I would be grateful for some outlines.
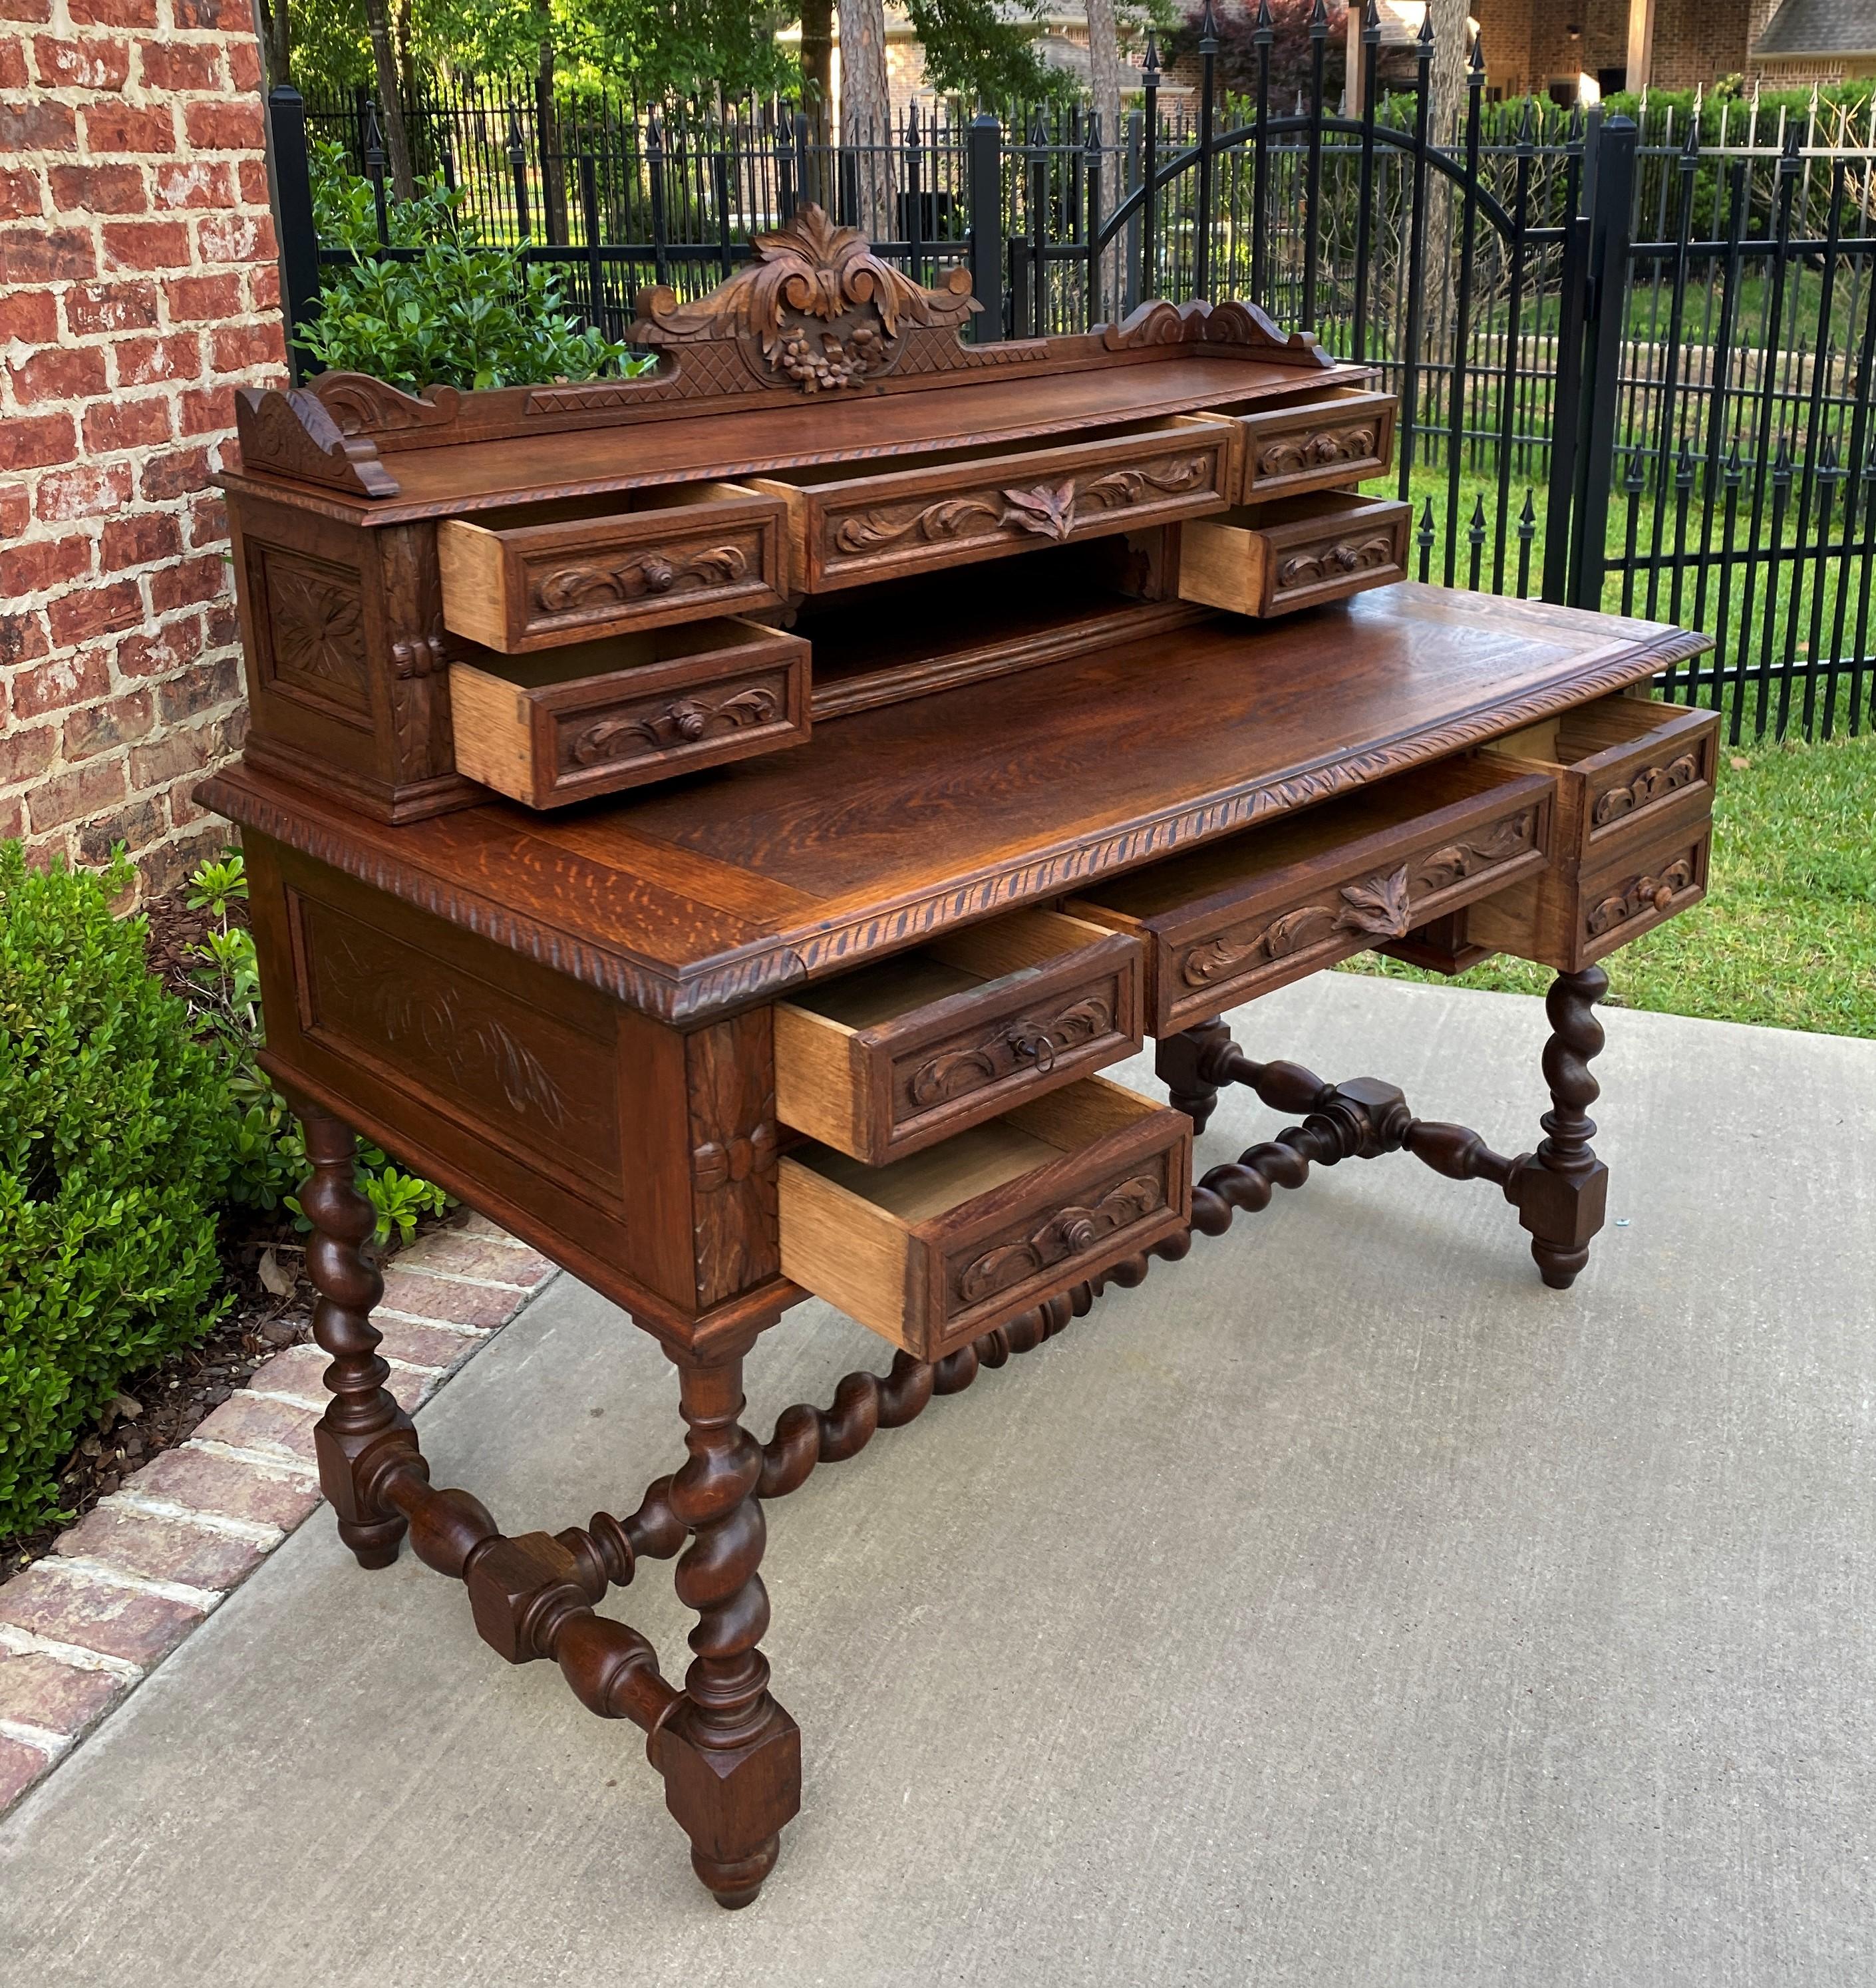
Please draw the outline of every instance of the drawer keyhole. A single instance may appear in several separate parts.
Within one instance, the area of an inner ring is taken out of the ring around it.
[[[1009,1039],[1011,1048],[1018,1057],[1033,1059],[1038,1073],[1046,1076],[1052,1072],[1056,1060],[1056,1048],[1050,1037],[1045,1033],[1039,1031],[1030,1036],[1012,1033]]]

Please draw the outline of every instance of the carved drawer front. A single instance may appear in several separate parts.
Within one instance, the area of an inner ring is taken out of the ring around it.
[[[715,483],[504,509],[444,522],[437,535],[444,624],[451,631],[502,653],[519,654],[585,640],[607,632],[647,628],[776,604],[783,587],[783,508],[777,499],[735,485]]]
[[[1181,532],[1178,587],[1181,598],[1255,617],[1281,615],[1396,582],[1405,577],[1411,507],[1394,500],[1366,499],[1330,492],[1236,510],[1189,525]]]
[[[919,1357],[934,1360],[1051,1295],[1185,1228],[1190,1221],[1191,1121],[1106,1080],[1093,1077],[1028,1102],[921,1153],[874,1168],[820,1144],[805,1144],[783,1156],[779,1168],[780,1250],[783,1273]]]
[[[805,741],[809,734],[809,646],[801,639],[754,624],[728,619],[597,642],[530,658],[452,661],[450,674],[456,766],[460,772],[533,807],[546,809]]]
[[[877,1165],[929,1147],[1023,1100],[1061,1087],[1137,1050],[1142,1043],[1142,949],[1137,942],[1052,912],[1029,910],[945,935],[924,946],[775,1006],[774,1028],[777,1115],[781,1121],[851,1156]]]
[[[1493,746],[1491,756],[1550,771],[1558,784],[1558,850],[1587,863],[1600,863],[1606,852],[1651,838],[1665,821],[1690,820],[1710,814],[1713,796],[1719,714],[1619,695],[1563,714]]]
[[[1148,1033],[1161,1036],[1408,931],[1543,870],[1549,845],[1551,786],[1549,778],[1462,759],[1443,762],[1132,874],[1064,908],[1074,915],[1140,935],[1148,943]]]
[[[1244,437],[1244,455],[1239,502],[1247,504],[1348,485],[1386,472],[1392,465],[1398,402],[1391,394],[1340,388],[1302,405],[1239,416]]]
[[[1225,416],[1177,416],[1133,434],[1013,453],[1006,448],[962,449],[920,458],[915,467],[875,466],[869,474],[852,462],[785,471],[771,479],[751,478],[752,488],[773,494],[789,505],[792,588],[810,593],[1013,553],[1050,544],[1124,532],[1225,509],[1235,468],[1236,431]]]
[[[1706,894],[1712,834],[1710,820],[1704,815],[1660,827],[1655,834],[1602,853],[1595,866],[1560,864],[1544,874],[1472,907],[1466,915],[1469,938],[1475,944],[1548,964],[1561,971],[1578,971],[1698,903]]]

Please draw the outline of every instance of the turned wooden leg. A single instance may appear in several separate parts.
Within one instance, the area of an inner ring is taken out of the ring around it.
[[[694,1652],[682,1696],[656,1731],[652,1756],[665,1778],[668,1807],[691,1839],[693,1868],[722,1905],[732,1909],[752,1902],[777,1858],[780,1829],[799,1810],[799,1734],[793,1721],[768,1692],[769,1666],[758,1645],[770,1618],[767,1595],[758,1572],[766,1533],[757,1493],[764,1461],[762,1447],[738,1421],[743,1406],[741,1351],[708,1365],[679,1360],[680,1400],[689,1459],[670,1484],[669,1507],[691,1535],[674,1574],[678,1598],[698,1616],[688,1641]]]
[[[1546,1286],[1567,1290],[1587,1262],[1590,1241],[1604,1223],[1607,1169],[1590,1145],[1597,1127],[1586,1111],[1601,1090],[1588,1066],[1606,1041],[1593,1007],[1607,992],[1607,977],[1594,966],[1557,976],[1546,999],[1552,1032],[1543,1052],[1543,1068],[1553,1106],[1541,1121],[1547,1135],[1536,1151],[1525,1158],[1515,1184],[1521,1224],[1532,1235],[1532,1253]]]
[[[1155,1047],[1155,1073],[1168,1087],[1170,1103],[1192,1120],[1195,1134],[1203,1133],[1215,1107],[1221,1085],[1213,1079],[1212,1058],[1234,1047],[1229,1029],[1220,1016],[1198,1022],[1178,1034],[1159,1040]]]
[[[332,1398],[314,1433],[321,1486],[337,1514],[339,1536],[364,1568],[383,1567],[395,1560],[407,1521],[374,1496],[373,1484],[396,1452],[415,1452],[417,1442],[412,1423],[383,1384],[390,1370],[376,1352],[381,1336],[370,1324],[370,1314],[383,1293],[383,1280],[362,1249],[375,1226],[374,1212],[354,1185],[355,1135],[350,1127],[318,1108],[303,1105],[298,1110],[313,1172],[299,1192],[301,1206],[314,1227],[307,1249],[307,1273],[319,1295],[312,1314],[315,1337],[333,1360],[323,1378]]]

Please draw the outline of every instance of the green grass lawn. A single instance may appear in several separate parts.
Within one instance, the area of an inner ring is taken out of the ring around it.
[[[1876,1038],[1876,735],[1817,744],[1759,742],[1721,754],[1709,896],[1703,903],[1610,957],[1611,1005],[1828,1033]],[[1457,985],[1540,994],[1552,977],[1546,968],[1498,957],[1459,977]],[[1347,970],[1427,981],[1442,977],[1369,954],[1347,963]]]

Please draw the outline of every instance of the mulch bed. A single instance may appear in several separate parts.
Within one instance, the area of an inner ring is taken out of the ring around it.
[[[49,1552],[61,1532],[157,1455],[185,1441],[210,1412],[245,1384],[256,1368],[286,1347],[310,1339],[313,1292],[303,1274],[304,1238],[296,1231],[291,1215],[235,1209],[224,1214],[220,1247],[230,1306],[222,1320],[205,1337],[125,1382],[96,1425],[81,1439],[59,1472],[62,1500],[70,1516],[0,1546],[0,1580]],[[188,999],[198,967],[191,948],[202,944],[215,921],[208,913],[190,909],[181,889],[147,902],[149,964],[174,992]],[[245,921],[245,905],[236,901],[230,914]],[[426,1219],[419,1233],[439,1224]]]

